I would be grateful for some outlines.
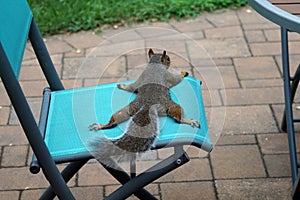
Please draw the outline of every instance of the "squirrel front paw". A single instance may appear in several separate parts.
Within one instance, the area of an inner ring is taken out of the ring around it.
[[[90,131],[95,131],[103,129],[102,128],[101,124],[94,123],[92,124],[88,127]]]
[[[185,71],[182,71],[181,73],[181,77],[185,77],[189,75],[189,73]]]
[[[126,89],[127,88],[125,84],[117,84],[117,87],[120,89]]]

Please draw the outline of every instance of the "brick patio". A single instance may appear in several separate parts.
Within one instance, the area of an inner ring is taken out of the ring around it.
[[[160,200],[183,199],[217,199],[221,200],[244,199],[290,199],[291,187],[290,169],[286,134],[279,129],[283,110],[283,95],[279,27],[261,17],[249,7],[240,9],[206,14],[193,19],[150,24],[141,24],[105,30],[100,34],[95,34],[91,31],[67,35],[54,35],[45,39],[53,60],[66,88],[78,87],[136,78],[147,60],[146,51],[149,47],[156,49],[163,48],[170,52],[173,67],[177,70],[189,71],[191,75],[203,80],[203,93],[210,130],[214,143],[217,134],[221,134],[210,156],[193,147],[187,147],[191,160],[188,164],[154,182],[146,188]],[[42,174],[31,175],[28,168],[32,153],[18,122],[2,84],[0,84],[0,199],[22,200],[37,199],[47,184]],[[69,183],[77,199],[102,199],[120,185],[96,162],[92,159]],[[20,77],[21,84],[24,89],[36,116],[38,116],[41,102],[41,93],[46,84],[30,46],[27,45]],[[292,70],[298,65],[300,53],[300,36],[291,33],[290,47]],[[169,155],[169,149],[151,153],[148,159],[139,162],[139,169]],[[296,139],[300,140],[298,133]],[[299,102],[299,96],[295,100]]]

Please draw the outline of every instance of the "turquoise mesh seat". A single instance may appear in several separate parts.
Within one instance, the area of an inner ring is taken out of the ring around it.
[[[114,128],[97,131],[89,131],[88,126],[94,122],[101,123],[107,123],[113,113],[125,106],[135,97],[135,94],[117,88],[117,83],[112,83],[92,87],[82,88],[71,90],[67,90],[52,92],[45,138],[46,143],[53,157],[68,156],[75,154],[83,154],[88,152],[87,145],[93,138],[103,134],[109,138],[119,137],[123,132],[126,127],[127,122],[124,122]],[[182,82],[171,89],[171,98],[182,106],[185,112],[185,118],[189,118],[196,119],[200,122],[201,128],[194,128],[189,125],[177,123],[169,117],[160,117],[160,134],[153,148],[158,148],[169,144],[176,143],[192,144],[210,152],[212,148],[210,141],[203,103],[201,91],[200,81],[190,77],[186,77]],[[133,81],[126,81],[127,84]]]

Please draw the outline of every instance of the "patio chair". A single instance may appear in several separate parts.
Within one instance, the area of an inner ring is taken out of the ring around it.
[[[284,88],[285,109],[284,109],[282,122],[281,125],[281,129],[285,132],[287,132],[288,138],[288,147],[290,155],[290,162],[293,188],[292,193],[293,199],[300,199],[300,183],[299,185],[300,175],[299,171],[300,163],[298,162],[297,149],[297,144],[295,136],[295,129],[294,124],[300,122],[300,118],[296,118],[294,115],[294,99],[296,94],[300,79],[300,65],[297,66],[293,75],[290,69],[289,37],[289,32],[294,32],[300,34],[300,20],[299,9],[300,1],[298,0],[289,1],[279,0],[271,0],[267,1],[255,0],[248,0],[249,5],[253,7],[258,13],[267,19],[280,26],[281,42],[281,51],[282,65]]]
[[[75,199],[69,188],[66,184],[92,157],[85,144],[95,133],[88,130],[88,126],[100,112],[104,119],[108,119],[114,111],[111,106],[112,98],[130,99],[132,94],[127,92],[116,89],[116,83],[66,90],[61,82],[52,62],[28,4],[25,0],[6,1],[0,0],[0,76],[25,134],[34,153],[30,169],[33,174],[39,173],[40,168],[50,185],[42,195],[40,199],[53,199],[56,195],[61,199]],[[182,145],[193,145],[208,152],[212,150],[204,109],[200,81],[189,76],[171,90],[172,98],[183,106],[187,115],[199,121],[201,125],[200,129],[193,128],[186,126],[181,126],[170,119],[166,118],[159,137],[153,145],[152,149],[174,148],[174,154],[158,163],[144,172],[137,175],[135,169],[135,162],[131,162],[131,170],[128,175],[122,168],[114,169],[102,166],[123,185],[106,198],[109,199],[125,199],[133,194],[142,199],[155,199],[144,187],[155,180],[188,162],[189,159]],[[26,43],[29,38],[42,70],[48,83],[44,90],[39,122],[36,122],[31,109],[19,83],[18,78]],[[122,135],[122,128],[118,127],[102,131],[109,136]],[[57,167],[59,163],[69,163],[60,173]],[[193,97],[185,100],[186,96]]]

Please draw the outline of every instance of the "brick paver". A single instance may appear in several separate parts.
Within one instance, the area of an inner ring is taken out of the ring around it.
[[[290,180],[286,178],[265,178],[261,179],[247,179],[225,180],[217,180],[216,185],[218,193],[219,200],[228,200],[251,199],[291,199],[291,189]]]
[[[161,184],[161,188],[162,192],[161,191],[161,196],[163,200],[176,199],[185,199],[189,200],[202,199],[209,199],[213,200],[216,199],[216,195],[214,187],[212,181],[205,181],[201,182],[187,182],[169,183],[165,183]]]
[[[194,147],[186,147],[191,160],[188,164],[157,180],[146,188],[160,200],[183,199],[219,199],[290,199],[291,189],[290,168],[286,134],[281,132],[280,126],[284,105],[280,48],[279,27],[266,20],[249,7],[236,10],[227,10],[204,14],[194,19],[146,24],[134,24],[130,26],[104,30],[101,34],[96,34],[92,31],[84,31],[72,34],[62,34],[44,38],[57,70],[66,88],[80,87],[136,78],[141,72],[147,60],[146,52],[150,47],[156,50],[166,49],[170,53],[173,69],[186,71],[203,81],[203,94],[212,140],[216,144],[210,156]],[[28,168],[32,154],[3,86],[0,81],[0,200],[9,199],[27,200],[37,198],[48,184],[42,174],[31,175]],[[98,163],[92,160],[78,172],[69,184],[77,199],[102,199],[120,186]],[[23,65],[20,75],[20,82],[37,119],[40,110],[42,89],[47,85],[33,53],[32,47],[28,44],[25,50]],[[300,53],[299,46],[299,34],[290,33],[291,72],[298,66]],[[147,161],[138,161],[138,171],[171,154],[170,148],[157,152],[151,152],[147,157]],[[299,94],[294,101],[299,102]],[[300,131],[300,126],[296,126],[296,130]],[[296,138],[300,143],[300,138],[297,134]],[[295,116],[300,115],[297,110]]]
[[[27,161],[28,148],[27,144],[26,146],[21,146],[17,145],[19,146],[7,146],[3,148],[2,158],[1,165],[3,167],[9,167],[16,166],[16,167],[20,166],[25,166]]]

